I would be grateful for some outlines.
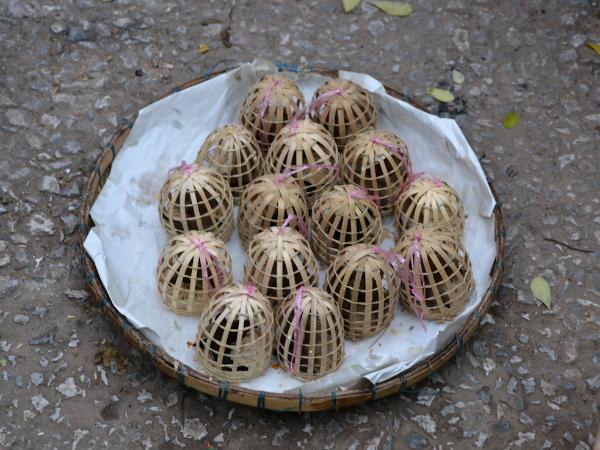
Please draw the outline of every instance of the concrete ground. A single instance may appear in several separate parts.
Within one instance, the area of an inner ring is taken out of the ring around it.
[[[600,358],[600,105],[600,57],[584,44],[589,40],[600,43],[600,5],[593,0],[447,0],[410,0],[415,12],[407,18],[389,17],[365,2],[350,14],[344,14],[340,0],[266,1],[0,0],[0,447],[23,449],[130,448],[261,448],[352,449],[457,448],[591,449],[599,422]],[[143,104],[214,65],[248,61],[256,57],[297,64],[311,64],[364,71],[426,103],[432,112],[456,118],[494,180],[504,208],[508,242],[507,271],[500,294],[473,340],[434,377],[399,395],[348,410],[315,414],[281,414],[256,410],[205,397],[160,374],[128,346],[92,303],[83,279],[75,229],[83,184],[103,144]],[[551,285],[553,304],[549,311],[532,297],[528,282],[539,274]],[[457,100],[444,107],[426,94],[431,87],[451,88]],[[504,130],[501,119],[510,111],[517,111],[522,119],[516,127]],[[453,68],[466,76],[463,85],[452,83]],[[210,51],[202,54],[195,49],[205,43]]]

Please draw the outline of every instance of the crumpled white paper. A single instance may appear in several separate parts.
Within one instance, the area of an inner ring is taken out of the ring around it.
[[[216,127],[239,121],[239,106],[253,84],[264,74],[277,72],[276,67],[269,62],[255,61],[155,102],[141,110],[128,138],[114,161],[110,175],[90,212],[95,224],[85,240],[85,248],[94,261],[100,277],[115,307],[154,344],[187,365],[202,370],[185,341],[194,340],[198,319],[176,315],[163,305],[156,286],[156,267],[159,255],[168,238],[161,227],[157,210],[159,190],[166,179],[169,168],[178,165],[182,160],[193,161],[206,136]],[[490,282],[489,272],[496,255],[492,212],[495,203],[478,160],[455,121],[430,115],[386,94],[380,82],[365,74],[340,72],[340,76],[354,81],[371,91],[379,111],[378,128],[396,131],[407,143],[415,172],[427,171],[446,181],[456,189],[463,201],[466,213],[465,244],[473,264],[475,289],[470,302],[458,318],[451,322],[442,324],[426,321],[427,332],[421,328],[412,313],[397,307],[395,319],[384,333],[360,342],[345,341],[345,359],[339,370],[316,381],[306,382],[291,377],[282,369],[269,369],[261,376],[241,385],[245,387],[268,392],[293,392],[299,389],[306,393],[348,388],[364,377],[374,383],[386,380],[423,360],[443,347],[458,330],[481,300]],[[287,73],[299,84],[308,102],[314,91],[328,78],[314,73]],[[236,232],[228,244],[234,265],[234,280],[242,281],[243,251]],[[382,245],[388,248],[393,244],[388,241]],[[390,219],[385,224],[391,228]]]

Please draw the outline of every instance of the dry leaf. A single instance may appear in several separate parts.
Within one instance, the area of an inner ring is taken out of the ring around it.
[[[541,277],[536,277],[532,279],[530,284],[530,288],[536,298],[540,301],[550,310],[551,304],[551,293],[550,288],[547,282]]]
[[[463,74],[460,72],[456,70],[453,70],[452,73],[452,77],[454,82],[458,84],[462,84],[463,83],[465,78]]]
[[[599,57],[600,55],[600,44],[592,42],[593,41],[587,41],[586,44],[586,46],[593,50]]]
[[[196,50],[197,50],[198,53],[203,54],[208,52],[209,50],[209,46],[206,44],[202,44],[198,46]]]
[[[372,1],[371,4],[388,14],[395,16],[407,16],[412,14],[413,10],[411,5],[407,3],[391,1]]]
[[[449,91],[444,89],[436,88],[432,88],[429,92],[430,95],[435,99],[441,102],[447,103],[452,102],[455,98],[455,96]]]
[[[116,366],[117,373],[120,375],[124,374],[128,361],[126,357],[115,347],[111,345],[107,344],[102,344],[95,356],[95,364],[101,364],[105,367],[109,367],[113,361]]]
[[[503,121],[503,124],[504,128],[508,129],[512,128],[518,124],[520,117],[518,113],[516,112],[509,112],[505,117]]]
[[[354,8],[360,4],[361,0],[343,0],[344,12],[347,13],[354,9]]]

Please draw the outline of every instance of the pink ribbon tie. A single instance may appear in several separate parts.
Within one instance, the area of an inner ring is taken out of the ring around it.
[[[198,167],[196,164],[189,164],[184,160],[183,159],[179,166],[172,167],[169,171],[169,175],[176,171],[182,172],[184,175],[188,176],[192,174]]]
[[[371,200],[372,201],[376,204],[377,208],[380,208],[380,197],[377,195],[373,195],[369,194],[363,190],[355,190],[357,191],[353,191],[348,194],[349,199],[367,200]]]
[[[310,107],[310,110],[315,113],[331,98],[333,97],[342,95],[345,91],[345,88],[336,88],[338,89],[333,89],[325,92],[318,96],[312,103]]]
[[[426,308],[424,292],[425,279],[422,270],[420,248],[421,235],[415,232],[412,246],[404,262],[403,273],[403,283],[409,288],[412,299],[412,307],[419,322],[426,333],[427,330],[423,320],[425,308]]]
[[[291,166],[275,177],[275,182],[280,185],[285,179],[298,173],[307,170],[314,169],[318,169],[335,170],[336,176],[336,180],[339,180],[340,176],[339,171],[339,166],[332,164],[306,164],[299,166]]]
[[[199,239],[194,239],[192,243],[199,253],[200,261],[200,265],[202,269],[202,276],[204,281],[207,285],[209,290],[214,290],[219,288],[223,286],[224,282],[223,274],[221,270],[220,263],[215,255],[208,249],[203,241]],[[208,273],[208,261],[209,259],[213,261],[215,268],[217,272],[217,281],[218,285],[214,286],[211,281],[210,277]]]
[[[264,145],[268,145],[268,130],[265,123],[264,118],[267,109],[272,96],[276,89],[283,81],[278,79],[274,81],[261,98],[259,104],[258,112],[261,128],[261,140]]]
[[[292,360],[288,372],[291,374],[296,370],[300,349],[302,345],[300,342],[300,332],[301,312],[302,298],[305,290],[304,286],[300,286],[297,291],[294,302],[293,333],[293,341]]]
[[[299,227],[299,230],[303,236],[307,237],[307,227],[305,221],[299,216],[291,214],[293,215],[288,215],[282,225],[278,227],[278,235],[283,236],[286,228],[293,222]]]

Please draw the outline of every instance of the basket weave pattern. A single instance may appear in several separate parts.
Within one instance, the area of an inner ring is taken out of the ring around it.
[[[260,79],[252,88],[251,91],[242,103],[240,111],[240,121],[255,137],[264,154],[268,151],[269,147],[281,129],[291,121],[292,117],[299,115],[304,107],[304,98],[301,91],[291,79],[281,76],[268,75]]]
[[[308,204],[311,205],[320,194],[335,184],[339,170],[337,148],[333,139],[322,126],[307,120],[300,120],[291,125],[286,126],[276,138],[267,154],[266,161],[267,170],[271,173],[282,174],[293,172],[293,176],[303,188],[306,194]]]
[[[300,286],[317,286],[319,273],[317,261],[311,250],[307,240],[298,232],[290,228],[281,229],[277,227],[272,227],[257,234],[250,244],[246,254],[244,269],[244,278],[258,288],[272,303],[274,307],[278,306],[291,294],[295,293]]]
[[[315,93],[311,104],[310,117],[325,127],[334,138],[339,150],[342,151],[347,143],[353,136],[374,126],[377,120],[377,112],[371,96],[367,91],[357,84],[351,81],[339,78],[334,78],[324,83]]]
[[[459,236],[463,236],[464,226],[464,209],[461,201],[455,190],[445,182],[431,176],[426,175],[418,178],[410,184],[398,198],[396,202],[395,222],[401,234],[406,232],[411,227],[418,225],[449,228]]]

